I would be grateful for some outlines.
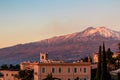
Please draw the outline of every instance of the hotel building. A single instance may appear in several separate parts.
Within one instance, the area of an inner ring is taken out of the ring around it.
[[[52,74],[54,78],[58,78],[58,80],[77,80],[75,79],[79,80],[77,79],[82,80],[90,80],[91,78],[91,64],[87,62],[80,62],[68,63],[64,63],[64,61],[60,61],[48,60],[47,54],[45,53],[41,53],[40,56],[40,63],[36,62],[24,62],[20,64],[21,68],[21,70],[29,69],[33,69],[34,71],[34,80],[42,80],[46,78],[48,74],[52,73]]]

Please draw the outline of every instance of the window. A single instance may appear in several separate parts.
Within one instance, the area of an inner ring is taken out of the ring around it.
[[[59,73],[61,73],[61,68],[59,68]]]
[[[84,80],[87,80],[85,77]]]
[[[36,75],[37,75],[37,72],[33,73]]]
[[[84,68],[84,73],[86,73],[86,68]]]
[[[77,68],[74,68],[74,73],[77,73]]]
[[[82,68],[80,68],[80,72],[82,72]]]
[[[11,76],[14,76],[14,74],[11,74]]]
[[[67,79],[70,80],[70,78]]]
[[[42,73],[45,73],[45,68],[42,68]]]
[[[73,80],[79,80],[79,77],[77,77]]]
[[[70,73],[70,68],[68,68],[68,73]]]
[[[52,68],[52,73],[55,73],[55,68]]]
[[[44,59],[44,56],[42,56],[42,59]]]

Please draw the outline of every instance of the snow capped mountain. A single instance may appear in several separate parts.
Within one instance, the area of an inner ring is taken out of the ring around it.
[[[120,39],[120,33],[116,31],[108,29],[109,28],[103,27],[98,27],[96,28],[90,27],[88,28],[82,32],[82,37],[89,36],[93,36],[100,35],[104,37],[108,38],[108,37],[116,39]]]
[[[43,40],[36,42],[29,43],[25,44],[22,44],[14,46],[1,49],[0,50],[0,65],[1,63],[8,64],[14,64],[19,63],[23,61],[33,60],[34,61],[39,61],[39,53],[42,52],[48,52],[50,60],[51,59],[56,59],[57,57],[61,60],[77,60],[84,57],[88,55],[92,55],[93,52],[97,52],[98,50],[99,44],[100,46],[103,42],[104,40],[106,48],[111,48],[112,51],[116,51],[118,48],[118,44],[120,41],[120,32],[114,31],[104,27],[98,27],[96,28],[90,27],[81,32],[78,32],[66,35],[59,36],[48,39]]]
[[[87,37],[92,38],[94,37],[95,38],[100,37],[111,38],[116,40],[120,40],[120,32],[115,31],[107,28],[105,27],[95,27],[97,28],[92,27],[88,27],[88,28],[81,32],[78,32],[66,35],[56,37],[50,38],[52,39],[48,39],[46,40],[53,41],[63,40],[72,39],[79,39],[85,37],[83,38]]]
[[[89,40],[87,41],[92,40],[101,40],[102,39],[104,41],[103,39],[107,39],[106,40],[110,39],[111,41],[111,39],[116,40],[120,40],[120,32],[115,31],[107,28],[105,27],[95,27],[97,28],[92,27],[88,27],[88,28],[81,32],[78,32],[70,34],[59,36],[58,36],[48,39],[40,41],[39,40],[39,44],[40,42],[49,43],[55,43],[53,42],[57,43],[66,41],[70,40],[75,41],[77,40],[82,41],[86,41]]]

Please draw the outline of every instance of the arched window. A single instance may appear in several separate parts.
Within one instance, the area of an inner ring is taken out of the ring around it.
[[[52,73],[55,73],[55,68],[52,68]]]
[[[62,70],[60,69],[62,68],[59,68],[59,72],[60,74]]]
[[[44,56],[42,56],[42,59],[44,59]]]

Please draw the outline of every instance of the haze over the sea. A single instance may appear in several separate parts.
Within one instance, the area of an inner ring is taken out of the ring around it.
[[[71,34],[69,33],[79,32],[86,28],[91,26],[95,27],[104,26],[111,29],[118,31],[120,31],[120,0],[0,0],[0,48],[10,46],[21,43],[25,43],[32,42],[48,38],[65,34]]]

